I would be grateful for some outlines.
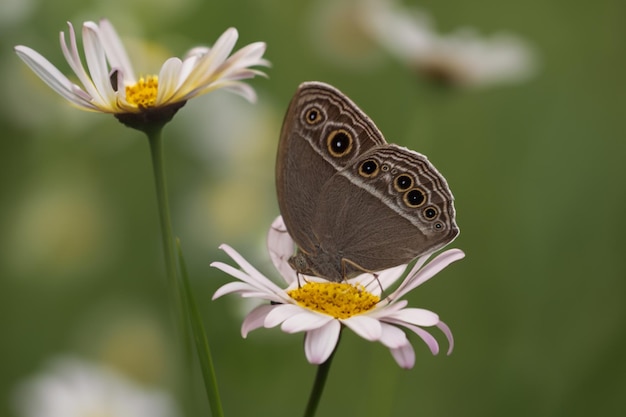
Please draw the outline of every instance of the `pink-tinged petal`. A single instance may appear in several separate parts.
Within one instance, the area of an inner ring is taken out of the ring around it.
[[[281,326],[281,330],[287,333],[295,333],[303,331],[309,331],[317,329],[325,325],[334,318],[330,316],[322,314],[317,314],[311,311],[301,309],[301,312],[285,320]]]
[[[389,349],[394,359],[401,368],[406,369],[410,369],[414,367],[415,361],[415,353],[413,348],[410,343],[400,347],[396,349]]]
[[[450,328],[449,328],[445,322],[439,321],[436,326],[437,327],[443,332],[447,339],[449,346],[448,350],[446,354],[449,355],[451,354],[454,348],[454,338]]]
[[[212,265],[246,282],[248,282],[260,288],[266,289],[268,292],[281,293],[284,291],[257,270],[236,251],[228,245],[223,244],[218,247],[225,251],[242,269],[247,274],[240,274],[236,275],[233,269],[227,271],[224,269],[227,265],[217,262],[213,263]]]
[[[425,309],[413,308],[407,308],[387,315],[386,318],[392,318],[396,320],[415,325],[420,326],[432,326],[436,325],[439,321],[439,316],[435,313],[431,311]]]
[[[264,326],[265,320],[268,314],[277,306],[275,305],[269,305],[265,304],[257,307],[254,309],[247,315],[242,324],[241,333],[243,338],[246,338],[248,333],[251,331]]]
[[[233,293],[239,293],[250,290],[255,289],[254,287],[247,283],[234,281],[236,282],[231,282],[224,285],[219,288],[212,296],[212,300],[215,300],[225,295]]]
[[[212,300],[219,298],[226,294],[237,293],[243,298],[257,298],[275,302],[278,303],[285,303],[290,301],[289,296],[282,296],[278,294],[268,293],[261,290],[247,283],[241,282],[230,282],[219,288],[213,295]]]
[[[340,321],[358,335],[366,340],[373,341],[379,340],[382,333],[381,322],[366,315],[356,315]]]
[[[391,285],[400,278],[405,271],[407,265],[401,265],[378,272],[374,279],[367,281],[366,290],[371,293],[380,296],[381,292],[381,288],[384,290],[388,289]]]
[[[408,300],[394,300],[389,302],[388,299],[380,301],[374,310],[367,314],[371,317],[379,319],[386,316],[391,315],[395,312],[404,309],[408,304]]]
[[[392,299],[398,299],[415,288],[434,276],[453,262],[462,259],[465,255],[460,249],[450,249],[440,254],[420,270],[417,273],[409,274],[405,280],[397,290],[389,296]]]
[[[127,84],[132,84],[136,83],[136,80],[133,68],[131,62],[120,38],[111,23],[106,19],[102,19],[99,26],[100,30],[100,39],[109,63],[112,68],[121,70],[124,75],[124,82]],[[161,86],[159,78],[159,88]]]
[[[429,333],[425,330],[419,327],[402,322],[393,320],[385,320],[387,323],[399,325],[404,327],[412,331],[420,337],[426,344],[433,355],[437,355],[439,351],[439,346],[435,338]]]
[[[96,110],[96,108],[90,101],[87,94],[79,87],[73,83],[46,59],[41,55],[32,49],[25,46],[16,46],[14,50],[17,54],[32,71],[57,93],[67,100],[87,110]]]
[[[274,309],[268,314],[265,320],[264,326],[267,328],[271,328],[276,326],[280,324],[291,317],[301,313],[303,311],[303,308],[296,305],[290,304],[284,304],[280,305],[276,305]]]
[[[282,216],[278,216],[271,225],[267,238],[267,245],[270,257],[274,265],[281,275],[285,280],[287,284],[291,284],[297,280],[297,274],[289,264],[288,260],[294,253],[295,243],[287,231]]]
[[[408,339],[404,331],[397,327],[393,325],[385,323],[381,323],[382,332],[379,341],[385,346],[391,349],[396,349],[401,347],[409,343]]]
[[[330,356],[336,347],[342,325],[336,320],[332,320],[326,325],[318,329],[307,332],[305,338],[305,354],[309,363],[317,365],[324,363]]]

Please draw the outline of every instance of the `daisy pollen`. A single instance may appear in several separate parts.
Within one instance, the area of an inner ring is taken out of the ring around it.
[[[154,75],[150,75],[145,78],[141,77],[138,82],[133,85],[126,86],[125,90],[126,94],[126,100],[131,104],[133,104],[141,108],[147,108],[152,107],[156,104],[158,88],[158,76]]]
[[[301,306],[333,317],[339,319],[346,319],[352,316],[366,312],[373,309],[381,298],[367,291],[364,286],[358,284],[327,282],[307,282],[306,284],[298,288],[286,292],[287,294]]]

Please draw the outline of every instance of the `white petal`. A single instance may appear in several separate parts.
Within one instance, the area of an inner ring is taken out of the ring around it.
[[[267,245],[270,257],[274,265],[288,284],[290,284],[297,280],[297,274],[289,264],[288,260],[294,253],[295,243],[287,231],[282,216],[278,216],[271,225],[267,238]]]
[[[382,333],[379,341],[385,346],[391,349],[396,349],[409,343],[408,339],[403,331],[399,328],[393,325],[385,323],[381,323]]]
[[[449,355],[452,353],[454,346],[454,338],[452,333],[450,329],[447,325],[447,324],[441,321],[436,325],[442,332],[443,332],[447,339],[449,344],[449,346],[448,350],[446,354]]]
[[[124,72],[124,79],[125,83],[130,84],[136,83],[134,71],[127,53],[120,38],[111,23],[106,19],[102,19],[99,26],[100,30],[100,39],[109,62],[112,68],[119,69]]]
[[[388,305],[383,303],[389,299],[385,299],[379,303],[373,311],[367,313],[367,315],[374,318],[379,319],[389,316],[393,316],[394,313],[403,309],[408,304],[408,300],[391,300]]]
[[[182,69],[182,61],[177,58],[169,58],[162,66],[158,76],[158,87],[156,103],[159,105],[167,104],[171,102],[178,101],[176,95],[177,90],[179,83],[180,74]]]
[[[405,271],[407,265],[399,265],[399,266],[386,269],[377,273],[377,277],[367,283],[366,288],[367,291],[373,294],[380,296],[381,292],[381,286],[383,290],[384,290],[390,287],[396,280],[400,278]]]
[[[392,320],[384,320],[389,323],[400,325],[412,331],[418,335],[426,344],[430,350],[433,355],[437,355],[439,351],[439,346],[435,338],[429,333],[425,330],[419,327],[405,323],[406,322],[400,322]]]
[[[60,32],[60,42],[63,54],[66,60],[80,81],[90,97],[92,101],[96,101],[99,107],[102,101],[100,95],[84,67],[79,54],[77,45],[75,32],[71,23],[67,22],[69,30],[68,32],[70,37],[70,45],[68,48],[65,38],[65,32]]]
[[[184,87],[181,84],[181,94],[188,95],[190,90],[194,90],[201,86],[208,84],[210,80],[214,77],[214,69],[221,65],[231,51],[237,41],[238,35],[236,29],[230,28],[222,34],[207,54],[198,57],[197,63],[186,78]]]
[[[410,369],[414,366],[415,362],[415,353],[413,348],[410,343],[398,348],[390,350],[393,357],[399,366],[404,369]]]
[[[84,98],[88,95],[76,85],[70,82],[70,80],[40,54],[34,50],[25,46],[16,46],[15,51],[20,58],[26,63],[26,65],[50,87],[56,92],[69,101],[79,106],[89,110],[96,110],[95,106]],[[76,90],[82,92],[82,94],[76,94]]]
[[[415,274],[409,274],[405,280],[398,289],[389,296],[391,299],[398,299],[415,288],[434,276],[453,262],[462,259],[465,255],[460,249],[450,249],[440,254]]]
[[[246,338],[248,333],[251,331],[264,326],[264,324],[266,317],[277,305],[269,305],[265,304],[255,308],[247,315],[242,324],[241,333],[243,338]]]
[[[330,316],[322,314],[317,314],[304,310],[299,313],[287,319],[281,324],[281,330],[287,333],[296,333],[302,331],[310,331],[321,327],[325,325],[330,321],[335,319]]]
[[[290,304],[283,304],[281,305],[277,305],[267,316],[265,320],[264,326],[267,328],[271,328],[276,326],[280,324],[284,321],[291,317],[301,313],[304,309],[296,305]]]
[[[332,320],[326,325],[318,329],[306,333],[305,340],[305,354],[309,363],[318,365],[324,363],[330,356],[336,347],[342,325],[336,320]]]
[[[262,274],[257,270],[236,251],[228,245],[222,244],[219,248],[223,250],[241,267],[245,274],[235,275],[234,271],[227,271],[223,268],[227,265],[217,262],[213,263],[212,265],[246,282],[248,282],[258,287],[273,293],[279,294],[284,292],[283,290]]]
[[[241,282],[235,281],[237,282],[231,282],[224,285],[217,290],[212,297],[212,300],[216,300],[224,295],[234,293],[238,293],[244,296],[248,293],[253,292],[256,297],[268,300],[279,301],[277,300],[283,301],[278,299],[271,294],[261,292],[255,287],[247,283]]]
[[[436,325],[439,321],[439,316],[435,313],[431,311],[425,309],[415,308],[406,308],[385,316],[387,317],[391,317],[395,319],[406,323],[415,325],[420,326],[432,326]]]
[[[366,315],[357,315],[341,321],[341,322],[352,330],[358,335],[369,341],[377,341],[381,336],[382,332],[381,323],[377,320]]]
[[[109,78],[109,72],[105,53],[100,41],[99,30],[97,26],[91,22],[86,22],[83,26],[83,46],[87,65],[91,79],[99,95],[94,97],[102,107],[107,106],[112,109],[117,107],[115,94]],[[118,86],[118,88],[123,88],[123,86]]]

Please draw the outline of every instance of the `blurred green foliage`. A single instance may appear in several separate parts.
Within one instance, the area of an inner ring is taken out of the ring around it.
[[[250,81],[260,95],[256,106],[222,91],[190,101],[165,129],[168,177],[175,233],[181,238],[193,284],[210,335],[226,415],[298,416],[304,408],[315,370],[304,358],[301,335],[285,335],[276,329],[256,331],[243,341],[238,330],[246,307],[235,297],[210,302],[211,293],[230,278],[209,267],[211,260],[227,260],[216,246],[227,241],[268,275],[274,274],[264,248],[265,231],[278,213],[273,183],[275,151],[284,110],[300,81],[325,80],[341,89],[375,120],[388,139],[426,154],[446,177],[455,195],[461,235],[452,245],[464,250],[468,256],[411,295],[411,303],[437,312],[453,329],[457,348],[451,356],[432,357],[416,339],[417,363],[412,371],[399,370],[385,347],[366,342],[346,332],[334,362],[318,414],[322,416],[554,416],[623,415],[626,411],[626,301],[626,218],[626,118],[624,1],[604,0],[593,3],[561,0],[525,2],[426,0],[419,3],[445,32],[467,24],[486,34],[506,29],[526,39],[538,53],[541,67],[534,78],[524,83],[471,90],[444,89],[433,85],[383,53],[382,63],[349,63],[326,52],[332,49],[318,20],[326,2],[160,0],[84,1],[3,0],[0,4],[0,83],[3,94],[0,115],[0,329],[0,415],[14,415],[10,397],[17,383],[36,373],[51,356],[73,354],[117,367],[135,380],[179,392],[188,377],[181,363],[173,317],[169,310],[147,140],[139,133],[123,127],[113,117],[74,110],[32,74],[11,50],[16,43],[33,47],[69,74],[58,44],[58,33],[69,19],[78,28],[84,20],[110,19],[141,60],[158,62],[198,44],[210,44],[230,25],[240,29],[239,47],[259,39],[268,43],[269,78]],[[208,413],[198,372],[194,373],[195,391],[177,397],[199,415]]]

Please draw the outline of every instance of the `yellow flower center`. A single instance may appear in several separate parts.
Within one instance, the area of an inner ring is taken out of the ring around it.
[[[125,90],[126,94],[126,99],[128,103],[136,105],[141,108],[146,108],[154,106],[156,102],[158,87],[158,76],[150,75],[145,78],[141,77],[137,83],[133,85],[127,86]]]
[[[360,285],[356,286],[348,283],[334,283],[326,282],[322,283],[314,282],[308,282],[299,288],[287,292],[289,296],[295,300],[300,306],[332,316],[339,319],[343,319],[366,312],[374,308],[380,299],[379,297],[366,291],[364,287]]]

